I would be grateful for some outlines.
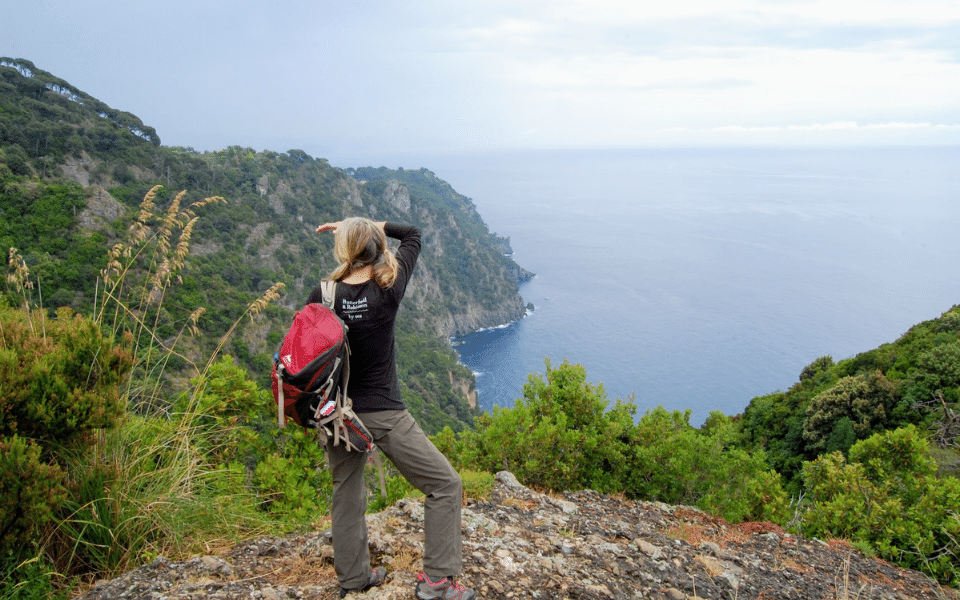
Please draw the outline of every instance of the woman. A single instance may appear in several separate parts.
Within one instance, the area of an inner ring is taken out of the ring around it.
[[[412,485],[425,494],[425,540],[422,572],[418,576],[416,594],[419,599],[475,599],[474,592],[453,580],[461,571],[462,558],[461,527],[462,481],[447,459],[433,445],[405,407],[400,392],[395,359],[395,318],[421,248],[420,230],[415,226],[372,221],[364,218],[351,218],[318,226],[317,232],[332,231],[335,236],[334,254],[340,265],[329,275],[337,283],[334,310],[347,325],[351,353],[348,391],[355,411],[373,436],[375,443]],[[340,596],[384,584],[386,568],[371,569],[365,516],[366,490],[363,474],[367,458],[365,453],[344,451],[343,446],[327,445],[327,454],[333,479],[332,525],[335,569],[341,587]],[[320,285],[311,292],[308,303],[323,302]],[[387,237],[401,240],[395,256],[388,250]]]

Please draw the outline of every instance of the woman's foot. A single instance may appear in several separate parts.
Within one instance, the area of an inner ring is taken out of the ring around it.
[[[418,582],[416,586],[416,597],[420,600],[473,600],[477,597],[473,590],[458,583],[451,577],[445,577],[436,582],[431,581],[429,577],[423,572],[418,575]]]
[[[374,569],[367,584],[358,588],[348,589],[340,587],[340,599],[344,598],[349,594],[355,592],[363,592],[368,590],[373,587],[380,587],[385,581],[387,572],[386,568],[381,566]]]

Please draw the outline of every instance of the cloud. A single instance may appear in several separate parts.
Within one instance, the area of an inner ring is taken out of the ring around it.
[[[555,19],[583,23],[599,23],[607,25],[627,24],[695,18],[703,16],[710,18],[733,18],[763,26],[782,21],[800,21],[813,24],[854,23],[879,24],[889,23],[939,26],[946,22],[960,20],[960,5],[950,0],[913,0],[908,3],[901,0],[782,0],[714,0],[710,2],[699,0],[676,0],[654,4],[619,0],[594,0],[588,3],[569,0],[535,3],[548,8]]]
[[[657,132],[651,132],[651,137],[666,145],[768,145],[785,146],[834,145],[859,146],[874,145],[960,145],[960,122],[946,123],[893,121],[883,122],[829,121],[820,123],[765,125],[727,125],[701,129],[686,127],[665,128]]]
[[[709,131],[721,133],[772,133],[786,131],[807,131],[812,132],[850,130],[868,131],[873,130],[895,130],[899,131],[910,130],[949,130],[960,131],[960,124],[943,124],[899,122],[881,123],[873,123],[861,125],[856,122],[845,121],[820,124],[774,126],[751,126],[731,125],[713,128]],[[684,131],[684,128],[676,128],[675,131]]]
[[[953,121],[960,97],[960,2],[929,0],[676,0],[655,4],[622,0],[479,0],[469,3],[415,0],[401,4],[380,0],[357,4],[291,0],[279,8],[248,0],[169,1],[161,8],[130,3],[113,7],[109,21],[100,17],[105,0],[75,0],[71,2],[24,2],[11,5],[9,35],[0,41],[0,55],[21,56],[120,109],[131,111],[157,130],[165,143],[211,150],[235,144],[276,149],[299,147],[313,154],[332,148],[444,149],[478,147],[618,147],[680,141],[816,137],[890,139],[958,138]],[[148,44],[142,34],[144,25],[169,33]]]

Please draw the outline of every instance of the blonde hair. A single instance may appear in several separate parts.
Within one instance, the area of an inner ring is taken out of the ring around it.
[[[334,248],[334,255],[340,263],[331,273],[329,277],[334,281],[339,281],[354,271],[369,265],[373,266],[372,277],[381,288],[388,288],[395,282],[398,274],[398,264],[395,257],[387,246],[387,238],[382,228],[369,219],[361,217],[354,217],[343,220],[336,230]]]

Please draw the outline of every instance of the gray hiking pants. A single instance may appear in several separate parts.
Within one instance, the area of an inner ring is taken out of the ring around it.
[[[426,436],[407,410],[389,410],[359,414],[360,418],[372,435],[378,448],[413,486],[425,494],[425,537],[423,561],[424,572],[433,580],[461,574],[462,555],[461,522],[462,486],[459,474]],[[364,467],[369,460],[366,453],[344,451],[343,447],[327,444],[327,455],[333,481],[332,526],[335,571],[342,588],[353,589],[366,585],[372,572],[365,518],[367,492],[364,477]]]

